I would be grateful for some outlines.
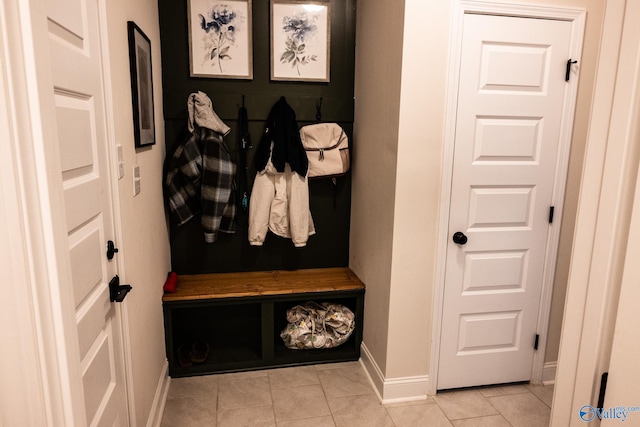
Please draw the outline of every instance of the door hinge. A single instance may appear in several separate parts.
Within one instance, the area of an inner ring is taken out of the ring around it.
[[[538,350],[539,338],[540,338],[539,334],[536,334],[534,344],[534,350]]]
[[[597,406],[597,408],[603,408],[606,390],[607,381],[608,379],[608,372],[604,372],[601,377],[601,381],[599,395]]]
[[[551,206],[549,212],[548,222],[551,224],[552,222],[553,224],[554,212],[554,206]]]
[[[579,61],[575,60],[568,59],[567,63],[566,64],[566,68],[565,81],[569,83],[572,64],[574,64],[578,62]]]

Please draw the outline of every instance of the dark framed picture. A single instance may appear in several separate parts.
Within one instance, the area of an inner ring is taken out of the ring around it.
[[[135,147],[143,147],[155,144],[155,130],[151,52],[151,44],[149,39],[139,27],[132,21],[128,21],[128,32],[130,67],[132,95]]]
[[[190,55],[190,76],[197,77],[252,80],[253,76],[252,43],[252,0],[188,0],[189,51]]]
[[[330,3],[326,2],[291,0],[271,0],[271,80],[280,81],[297,81],[330,82],[330,21],[331,7]]]

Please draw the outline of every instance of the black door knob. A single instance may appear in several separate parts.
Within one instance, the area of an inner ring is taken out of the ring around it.
[[[452,238],[453,242],[457,244],[462,245],[466,244],[468,239],[466,235],[463,233],[458,231],[454,233]]]
[[[107,259],[109,260],[113,259],[114,255],[118,252],[118,248],[116,248],[113,241],[109,240],[107,243],[107,251],[106,256],[107,254]]]

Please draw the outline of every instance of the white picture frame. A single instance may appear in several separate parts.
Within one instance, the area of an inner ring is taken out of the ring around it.
[[[188,0],[189,53],[190,57],[190,77],[196,77],[253,80],[252,35],[252,0]]]
[[[288,0],[271,0],[271,80],[278,81],[295,81],[330,82],[330,21],[331,5],[327,2]]]

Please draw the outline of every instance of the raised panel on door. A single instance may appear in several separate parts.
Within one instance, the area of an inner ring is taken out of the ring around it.
[[[530,379],[548,232],[548,215],[554,184],[565,87],[561,66],[567,61],[571,24],[565,21],[468,14],[464,17],[451,197],[442,325],[437,389],[442,389],[521,381]],[[462,232],[468,239],[466,244],[455,244],[450,237],[456,232]]]
[[[515,290],[524,290],[524,283],[523,279],[527,273],[527,268],[528,252],[520,250],[516,251],[483,251],[479,253],[466,252],[466,258],[464,262],[463,283],[462,294],[472,295],[474,293],[484,293],[511,292]]]

